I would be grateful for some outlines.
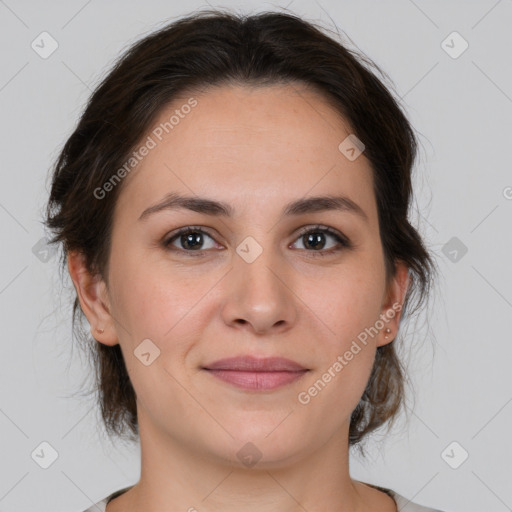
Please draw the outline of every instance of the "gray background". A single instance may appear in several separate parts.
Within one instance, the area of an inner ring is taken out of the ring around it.
[[[512,510],[512,450],[510,435],[512,419],[511,348],[512,279],[511,260],[512,176],[510,170],[512,103],[512,1],[337,1],[305,2],[288,0],[282,3],[229,2],[212,6],[236,7],[245,12],[284,8],[334,29],[332,22],[391,77],[421,140],[415,180],[417,191],[414,219],[443,272],[429,309],[418,323],[409,327],[408,345],[402,353],[409,365],[415,400],[409,399],[409,422],[404,418],[390,434],[380,430],[368,445],[369,459],[351,458],[352,477],[389,487],[419,503],[455,512]],[[148,0],[133,2],[86,0],[36,2],[0,0],[0,129],[1,153],[0,224],[2,235],[0,259],[0,308],[3,341],[0,380],[0,511],[81,511],[116,489],[136,482],[139,474],[139,447],[108,441],[99,423],[94,398],[80,397],[81,383],[92,372],[89,363],[71,343],[69,282],[61,286],[56,255],[46,254],[39,241],[45,236],[40,217],[47,195],[47,173],[94,87],[126,46],[172,19],[207,4]],[[58,49],[44,60],[30,45],[45,30],[58,42]],[[46,470],[38,464],[51,453],[43,444],[44,457],[37,458],[42,441],[50,444],[59,456]],[[462,49],[461,40],[449,35],[456,30],[470,46],[456,58],[447,54]],[[463,449],[470,455],[456,470],[449,466],[460,463]],[[454,440],[458,446],[445,450]]]

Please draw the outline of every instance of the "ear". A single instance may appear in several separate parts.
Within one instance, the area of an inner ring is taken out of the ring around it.
[[[410,283],[409,268],[404,262],[397,260],[395,264],[396,270],[395,275],[389,284],[383,304],[380,318],[383,320],[384,326],[379,333],[377,342],[377,346],[382,346],[392,342],[396,338],[400,321],[402,314],[404,300]],[[391,332],[386,332],[386,329],[390,329]]]
[[[98,341],[107,345],[116,345],[118,341],[114,323],[110,311],[110,305],[106,285],[100,275],[92,275],[87,268],[84,255],[78,251],[68,252],[67,258],[68,270],[74,285],[82,310],[89,322],[92,336]]]

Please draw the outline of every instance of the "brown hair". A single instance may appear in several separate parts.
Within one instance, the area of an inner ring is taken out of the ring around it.
[[[350,125],[352,131],[365,145],[365,155],[371,164],[388,283],[394,275],[396,259],[407,264],[412,281],[403,304],[402,322],[414,294],[417,298],[416,311],[428,295],[435,266],[418,233],[408,220],[412,191],[411,175],[418,148],[414,132],[397,102],[383,84],[364,64],[383,72],[369,59],[347,48],[314,25],[292,14],[269,12],[249,16],[216,10],[208,10],[189,15],[171,23],[132,45],[92,94],[76,128],[65,144],[55,164],[45,222],[55,235],[49,242],[63,244],[62,265],[68,251],[81,251],[91,274],[99,273],[108,285],[108,265],[113,212],[122,182],[99,201],[94,192],[112,177],[113,171],[120,168],[143,137],[162,108],[179,95],[210,86],[227,84],[270,85],[277,83],[304,83],[318,90]],[[82,325],[83,314],[76,296],[73,307],[73,330],[91,351],[96,372],[95,389],[98,393],[102,417],[108,433],[137,439],[138,429],[135,395],[119,345],[109,346],[96,342]],[[373,370],[361,400],[351,416],[349,444],[356,445],[369,433],[396,417],[404,398],[404,370],[397,356],[394,342],[378,347]]]

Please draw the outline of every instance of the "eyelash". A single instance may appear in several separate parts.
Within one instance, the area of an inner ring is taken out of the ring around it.
[[[336,253],[342,250],[352,248],[352,243],[344,236],[335,230],[329,227],[321,225],[317,225],[315,226],[302,228],[297,236],[296,240],[310,233],[325,233],[333,237],[343,248],[333,248],[326,250],[317,250],[299,249],[307,252],[312,253],[314,257],[322,257]],[[188,250],[170,247],[173,241],[183,235],[193,233],[200,233],[205,234],[213,239],[213,236],[202,228],[194,226],[189,226],[180,229],[174,233],[163,242],[164,248],[168,250],[183,252],[193,257],[199,257],[204,256],[204,250]]]

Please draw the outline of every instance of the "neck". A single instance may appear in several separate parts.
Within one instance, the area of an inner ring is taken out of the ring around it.
[[[123,504],[123,510],[143,510],[151,512],[176,510],[210,512],[221,510],[225,512],[254,511],[263,512],[279,510],[283,512],[298,512],[324,510],[335,510],[339,512],[351,512],[371,510],[369,503],[376,503],[377,493],[380,504],[387,504],[388,508],[382,507],[382,511],[395,511],[392,499],[380,492],[350,478],[349,469],[348,424],[340,433],[318,449],[283,460],[262,457],[259,463],[250,468],[242,466],[235,455],[240,446],[233,447],[233,456],[205,452],[204,447],[188,443],[186,439],[176,439],[157,429],[140,410],[139,419],[141,446],[141,477],[139,483],[126,493],[131,495]],[[112,506],[107,510],[115,512],[117,507]]]

